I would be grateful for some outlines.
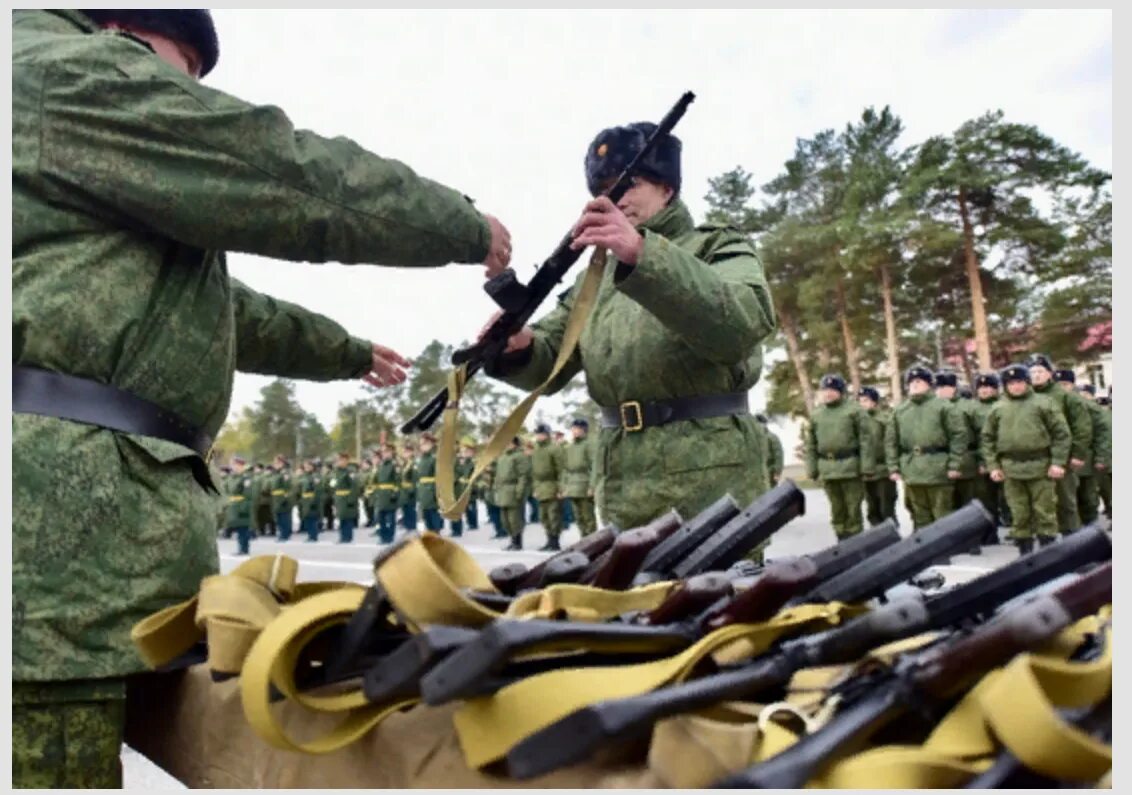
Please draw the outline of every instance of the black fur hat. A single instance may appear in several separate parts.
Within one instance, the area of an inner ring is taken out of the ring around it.
[[[201,77],[206,76],[216,65],[219,55],[218,38],[210,12],[205,9],[167,10],[147,10],[135,9],[113,10],[94,10],[84,9],[80,12],[101,26],[115,21],[125,26],[162,35],[191,46],[201,57]]]
[[[625,126],[609,128],[601,131],[588,147],[585,158],[585,170],[588,189],[593,197],[601,193],[604,184],[610,180],[615,179],[644,147],[648,138],[656,129],[656,125],[650,122],[639,122]],[[638,167],[638,174],[669,186],[679,195],[681,185],[681,141],[670,133],[660,141]]]
[[[871,400],[875,403],[880,403],[880,396],[879,392],[875,387],[865,386],[858,391],[858,398],[867,398]]]
[[[819,386],[820,389],[832,389],[844,393],[846,389],[846,384],[844,378],[839,374],[825,374],[821,379]]]
[[[1096,389],[1095,385],[1091,384],[1085,384],[1077,388],[1077,391],[1089,394],[1089,395],[1094,396],[1096,395]]]
[[[970,387],[966,386],[962,386],[958,388],[958,394],[961,399],[973,399],[973,393]]]
[[[1027,359],[1025,363],[1027,367],[1033,367],[1038,366],[1043,367],[1053,373],[1056,368],[1048,355],[1040,353],[1034,353]]]
[[[975,383],[976,388],[987,387],[992,387],[996,389],[1000,388],[1000,381],[998,375],[995,373],[981,373],[976,376]]]
[[[1031,384],[1031,380],[1028,367],[1021,364],[1011,364],[1002,370],[1000,374],[1001,380],[1004,385],[1008,382],[1021,380]]]
[[[930,386],[933,382],[933,374],[931,370],[924,366],[920,365],[914,365],[905,372],[904,382],[907,384],[914,380],[923,380]]]
[[[958,387],[958,377],[955,372],[942,371],[935,374],[934,380],[934,384],[936,387],[943,386]]]
[[[1073,384],[1076,381],[1075,374],[1072,370],[1064,369],[1058,369],[1053,374],[1054,382],[1064,382]]]
[[[1111,398],[1104,396],[1100,396],[1102,397],[1097,397],[1096,402],[1098,405],[1105,406],[1109,406],[1111,402]]]

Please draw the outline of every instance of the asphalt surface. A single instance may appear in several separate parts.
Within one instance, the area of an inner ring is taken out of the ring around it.
[[[369,584],[373,581],[371,561],[381,548],[367,528],[358,528],[351,544],[337,544],[337,532],[323,533],[317,542],[307,542],[304,536],[295,535],[284,543],[272,537],[257,537],[251,543],[251,556],[282,553],[299,560],[299,580],[341,580]],[[769,559],[814,552],[835,544],[836,537],[829,523],[829,506],[823,491],[806,490],[806,514],[794,520],[773,536],[764,555]],[[545,543],[546,535],[541,525],[529,525],[524,532],[524,552],[504,551],[507,541],[492,538],[493,531],[480,505],[481,521],[478,531],[466,531],[460,541],[485,570],[511,562],[536,563],[549,554],[535,551]],[[996,568],[1016,557],[1018,552],[1013,545],[1000,544],[983,548],[982,555],[961,554],[953,557],[950,565],[935,567],[945,578],[947,584],[965,581],[988,569]],[[124,788],[155,790],[184,789],[182,785],[139,754],[123,746]],[[218,539],[221,572],[229,572],[247,558],[236,555],[236,540]],[[898,513],[902,536],[910,533],[911,519],[900,505]],[[562,533],[562,545],[573,543],[581,536],[576,526]],[[449,536],[447,525],[441,534]]]

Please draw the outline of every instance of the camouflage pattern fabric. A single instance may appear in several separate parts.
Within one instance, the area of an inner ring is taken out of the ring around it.
[[[560,492],[560,482],[563,472],[563,451],[561,447],[548,440],[536,442],[530,458],[531,464],[532,496],[541,503],[545,501],[556,500]]]
[[[574,508],[575,516],[580,532],[583,537],[588,536],[597,530],[597,524],[595,512],[594,499],[587,497],[572,497],[571,500]]]
[[[738,230],[720,225],[695,226],[685,205],[677,200],[640,226],[645,242],[639,263],[631,268],[616,262],[607,267],[594,307],[576,351],[546,394],[562,389],[578,372],[584,372],[589,396],[601,406],[614,407],[631,400],[643,401],[749,391],[758,381],[762,368],[762,344],[776,329],[775,317],[761,262],[750,242]],[[691,517],[728,491],[743,505],[768,488],[764,449],[753,415],[687,420],[633,432],[620,427],[600,430],[597,441],[597,503],[603,519],[624,528],[639,527],[672,507]],[[549,375],[562,339],[576,284],[551,312],[534,325],[534,344],[519,354],[491,364],[487,372],[527,391],[537,387]]]
[[[807,476],[811,479],[825,481],[847,479],[859,479],[866,475],[873,474],[877,466],[869,416],[856,402],[842,398],[815,408],[804,435]]]
[[[908,509],[912,516],[914,529],[919,529],[936,521],[953,512],[954,496],[954,486],[950,483],[937,485],[905,485]]]
[[[125,729],[125,685],[122,679],[49,683],[14,683],[12,713],[12,788],[121,789],[123,785],[120,755]]]
[[[377,157],[345,138],[326,138],[295,128],[279,108],[253,105],[203,85],[174,69],[136,38],[100,31],[80,12],[20,10],[13,12],[12,130],[13,242],[12,282],[13,364],[35,366],[111,384],[157,403],[214,436],[228,413],[234,370],[323,381],[361,376],[371,365],[370,345],[327,318],[253,290],[228,277],[224,250],[299,261],[422,266],[483,262],[491,236],[487,222],[462,194],[418,176],[403,164]],[[126,675],[144,668],[127,635],[137,620],[197,593],[201,578],[218,571],[214,521],[221,502],[194,482],[189,465],[195,452],[170,442],[35,415],[13,414],[13,680],[38,681]]]
[[[784,450],[781,442],[777,435],[768,429],[765,429],[765,436],[767,447],[766,465],[767,467],[769,486],[777,485],[779,479],[782,473],[784,465]]]
[[[874,526],[890,518],[896,519],[897,485],[887,477],[882,477],[876,479],[864,481],[866,516],[869,526]]]
[[[509,509],[517,506],[522,510],[530,477],[530,460],[521,450],[512,448],[505,451],[496,461],[493,482],[493,501],[497,507]]]
[[[1056,538],[1058,530],[1057,499],[1053,481],[1047,478],[1029,479],[1020,479],[1008,478],[1003,482],[1005,497],[1013,517],[1013,525],[1010,538],[1017,539],[1035,538],[1050,539]]]
[[[862,511],[862,502],[864,498],[864,482],[859,478],[839,478],[834,480],[823,481],[822,485],[829,500],[831,511],[831,523],[838,539],[844,539],[861,532],[863,528]]]
[[[1020,396],[1016,397],[1008,394],[996,404],[988,416],[982,430],[982,456],[989,470],[1002,470],[1007,478],[1026,480],[1044,478],[1051,464],[1067,468],[1071,441],[1069,429],[1061,413],[1042,396],[1029,388]]]
[[[1088,467],[1092,457],[1093,439],[1093,424],[1086,400],[1074,392],[1066,390],[1052,380],[1045,384],[1032,387],[1035,393],[1048,399],[1057,406],[1068,425],[1072,438],[1069,458],[1084,461]],[[1082,526],[1077,507],[1078,471],[1066,464],[1066,476],[1055,483],[1058,523],[1061,533],[1069,534]]]
[[[951,486],[947,473],[959,470],[964,456],[968,453],[968,433],[965,418],[947,402],[929,393],[907,397],[893,412],[885,440],[886,460],[889,473],[898,473],[906,486]]]

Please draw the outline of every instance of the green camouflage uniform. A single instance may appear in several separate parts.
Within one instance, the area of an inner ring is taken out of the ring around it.
[[[1079,518],[1082,524],[1088,524],[1098,519],[1099,509],[1099,500],[1098,483],[1111,464],[1111,429],[1109,423],[1109,415],[1105,408],[1088,399],[1083,399],[1092,420],[1092,441],[1089,455],[1085,460],[1085,466],[1078,472],[1078,508]],[[1099,464],[1106,467],[1105,472],[1099,472],[1095,467]]]
[[[921,528],[953,512],[954,488],[947,471],[958,471],[968,450],[967,425],[964,416],[946,401],[927,393],[909,397],[894,410],[886,437],[886,461],[889,472],[899,474],[904,483],[915,529]]]
[[[877,465],[868,414],[856,403],[843,397],[837,400],[817,407],[807,427],[804,441],[805,445],[807,476],[813,480],[820,480],[830,501],[832,525],[838,538],[846,538],[862,531],[861,504],[864,498],[863,477],[874,474]]]
[[[639,263],[633,268],[609,259],[594,307],[577,349],[547,392],[553,394],[583,370],[590,398],[603,407],[616,407],[627,401],[645,401],[749,391],[759,379],[762,368],[762,343],[775,331],[775,318],[762,266],[750,242],[734,228],[710,224],[696,227],[685,205],[678,200],[642,224],[644,243]],[[603,519],[624,528],[641,526],[671,508],[691,517],[727,492],[745,505],[767,489],[764,447],[753,414],[682,421],[632,432],[622,427],[602,428],[598,437],[596,499]],[[533,326],[534,340],[530,347],[492,363],[487,372],[527,391],[540,385],[552,369],[582,275],[548,315]]]
[[[994,517],[996,526],[1001,524],[1001,513],[999,508],[1004,498],[1002,494],[1002,485],[991,480],[982,449],[982,430],[991,411],[1001,398],[997,396],[989,399],[979,399],[975,402],[974,411],[974,417],[979,436],[979,448],[977,452],[977,466],[985,470],[975,478],[975,496]]]
[[[1059,410],[1044,397],[1027,388],[1021,397],[1015,397],[1007,393],[997,402],[987,418],[982,431],[982,454],[990,471],[1002,470],[1005,476],[1004,491],[1013,517],[1012,538],[1019,539],[1038,537],[1046,540],[1056,538],[1058,527],[1057,505],[1053,481],[1046,474],[1052,464],[1067,468],[1071,442],[1070,430]]]
[[[1070,430],[1072,441],[1069,458],[1085,461],[1089,456],[1092,446],[1093,422],[1084,399],[1074,392],[1067,391],[1052,379],[1040,387],[1032,386],[1034,392],[1049,399],[1061,413]],[[1057,497],[1058,527],[1063,534],[1071,533],[1080,527],[1081,523],[1077,507],[1077,472],[1067,463],[1065,476],[1054,484]]]
[[[572,440],[563,447],[562,473],[560,487],[562,496],[571,500],[582,537],[587,536],[596,530],[596,519],[594,507],[595,472],[593,449],[594,444],[590,436],[586,435]]]
[[[896,519],[896,508],[897,488],[895,483],[891,480],[883,463],[885,459],[885,441],[887,434],[887,428],[893,418],[891,412],[877,407],[865,410],[868,418],[873,460],[877,463],[873,474],[864,476],[863,481],[864,485],[867,520],[870,526],[874,526],[890,518]]]
[[[279,108],[252,105],[199,83],[159,58],[136,38],[98,30],[81,11],[16,10],[12,17],[12,361],[114,385],[176,413],[214,438],[228,413],[234,370],[320,381],[359,377],[372,367],[372,346],[329,319],[250,289],[228,276],[225,250],[300,261],[432,266],[485,259],[491,228],[465,197],[347,141],[295,130]],[[219,497],[198,485],[191,468],[196,452],[176,443],[33,414],[15,413],[12,426],[12,679],[16,702],[36,698],[52,715],[13,712],[15,782],[119,785],[122,677],[145,669],[128,636],[136,621],[197,593],[202,578],[219,571],[214,518]],[[85,754],[100,758],[112,747],[106,770]],[[90,730],[82,709],[100,714]],[[73,760],[90,778],[71,777]],[[113,727],[117,740],[103,735],[102,726]]]
[[[562,531],[562,507],[559,497],[559,486],[563,470],[562,451],[558,445],[549,440],[536,442],[531,457],[531,478],[532,496],[539,502],[539,519],[546,532],[548,539],[557,539]]]
[[[1102,452],[1096,453],[1097,462],[1104,465],[1105,469],[1096,475],[1097,489],[1104,504],[1106,516],[1111,520],[1112,514],[1112,418],[1111,407],[1098,406],[1103,410],[1103,432],[1105,441],[1099,447],[1100,451],[1105,451],[1105,457],[1101,458]]]
[[[497,459],[493,482],[493,498],[501,513],[501,518],[504,530],[513,538],[520,535],[525,524],[524,513],[524,502],[529,488],[530,476],[530,460],[521,449],[509,448]]]
[[[951,405],[962,416],[967,432],[967,449],[961,459],[959,470],[961,477],[953,482],[955,487],[953,505],[956,510],[977,497],[978,460],[979,456],[979,432],[982,424],[975,401],[954,395],[950,400]]]

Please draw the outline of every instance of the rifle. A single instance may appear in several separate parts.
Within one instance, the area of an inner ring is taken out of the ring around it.
[[[639,586],[667,579],[672,567],[700,544],[704,542],[729,521],[741,512],[741,507],[730,494],[725,494],[690,520],[671,536],[651,551],[641,564],[641,570],[632,584]]]
[[[646,525],[620,534],[609,549],[601,556],[594,560],[582,574],[580,582],[608,590],[624,590],[630,585],[642,562],[649,552],[678,530],[685,523],[679,513],[673,509]]]
[[[568,232],[525,287],[519,283],[513,270],[509,269],[485,283],[485,291],[504,311],[490,326],[479,341],[469,347],[458,350],[452,356],[453,365],[466,364],[465,377],[467,381],[486,364],[495,360],[503,353],[510,337],[520,331],[581,255],[581,250],[572,250],[573,234]],[[692,92],[686,92],[662,119],[642,149],[626,167],[611,187],[603,194],[616,204],[628,189],[639,165],[678,123],[695,97]],[[401,427],[401,433],[408,434],[428,430],[442,413],[448,402],[448,389],[443,388]]]
[[[581,760],[612,742],[629,741],[648,733],[656,722],[668,717],[711,707],[728,700],[747,700],[788,683],[796,670],[854,662],[875,647],[929,630],[968,625],[983,619],[1011,600],[1055,578],[1092,563],[1111,559],[1111,536],[1094,524],[1068,537],[966,583],[927,598],[917,597],[895,601],[832,629],[784,642],[741,666],[712,675],[634,697],[603,702],[580,709],[522,741],[510,750],[507,758],[510,775],[520,779],[533,777]]]
[[[1096,568],[1053,593],[1042,595],[1012,610],[1006,611],[970,632],[959,631],[922,651],[900,657],[893,667],[865,671],[833,689],[842,706],[828,723],[772,758],[719,782],[717,788],[756,788],[797,789],[820,773],[832,762],[842,757],[849,747],[859,745],[894,720],[914,711],[937,713],[991,670],[1005,664],[1018,655],[1049,641],[1072,623],[1097,611],[1112,600],[1112,561]]]
[[[768,565],[749,587],[733,595],[726,594],[695,614],[690,609],[707,601],[707,596],[716,594],[715,578],[696,581],[691,594],[674,592],[662,605],[669,616],[679,616],[681,620],[660,626],[648,625],[648,617],[634,616],[626,623],[567,623],[556,621],[498,619],[483,629],[479,637],[430,671],[422,680],[421,693],[426,702],[434,705],[485,691],[481,680],[504,670],[512,656],[548,645],[559,651],[595,647],[667,654],[683,650],[707,633],[730,623],[757,623],[768,619],[786,604],[796,602],[798,595],[811,592],[824,578],[833,577],[850,567],[866,567],[861,575],[873,578],[883,590],[893,584],[892,573],[903,571],[902,567],[881,568],[871,562],[886,545],[897,543],[895,528],[882,526],[838,545],[848,547],[848,551],[825,551],[814,556],[780,560]],[[966,533],[951,533],[959,538],[948,550],[960,549],[970,532],[984,532],[982,523]],[[921,547],[905,545],[906,555],[917,556]],[[733,532],[747,534],[747,527],[736,527]]]
[[[512,596],[523,590],[542,587],[544,570],[554,561],[571,553],[583,553],[591,562],[610,548],[620,531],[613,525],[608,525],[548,558],[528,570],[524,564],[518,563],[505,564],[490,571],[489,578],[498,590],[507,595]]]

